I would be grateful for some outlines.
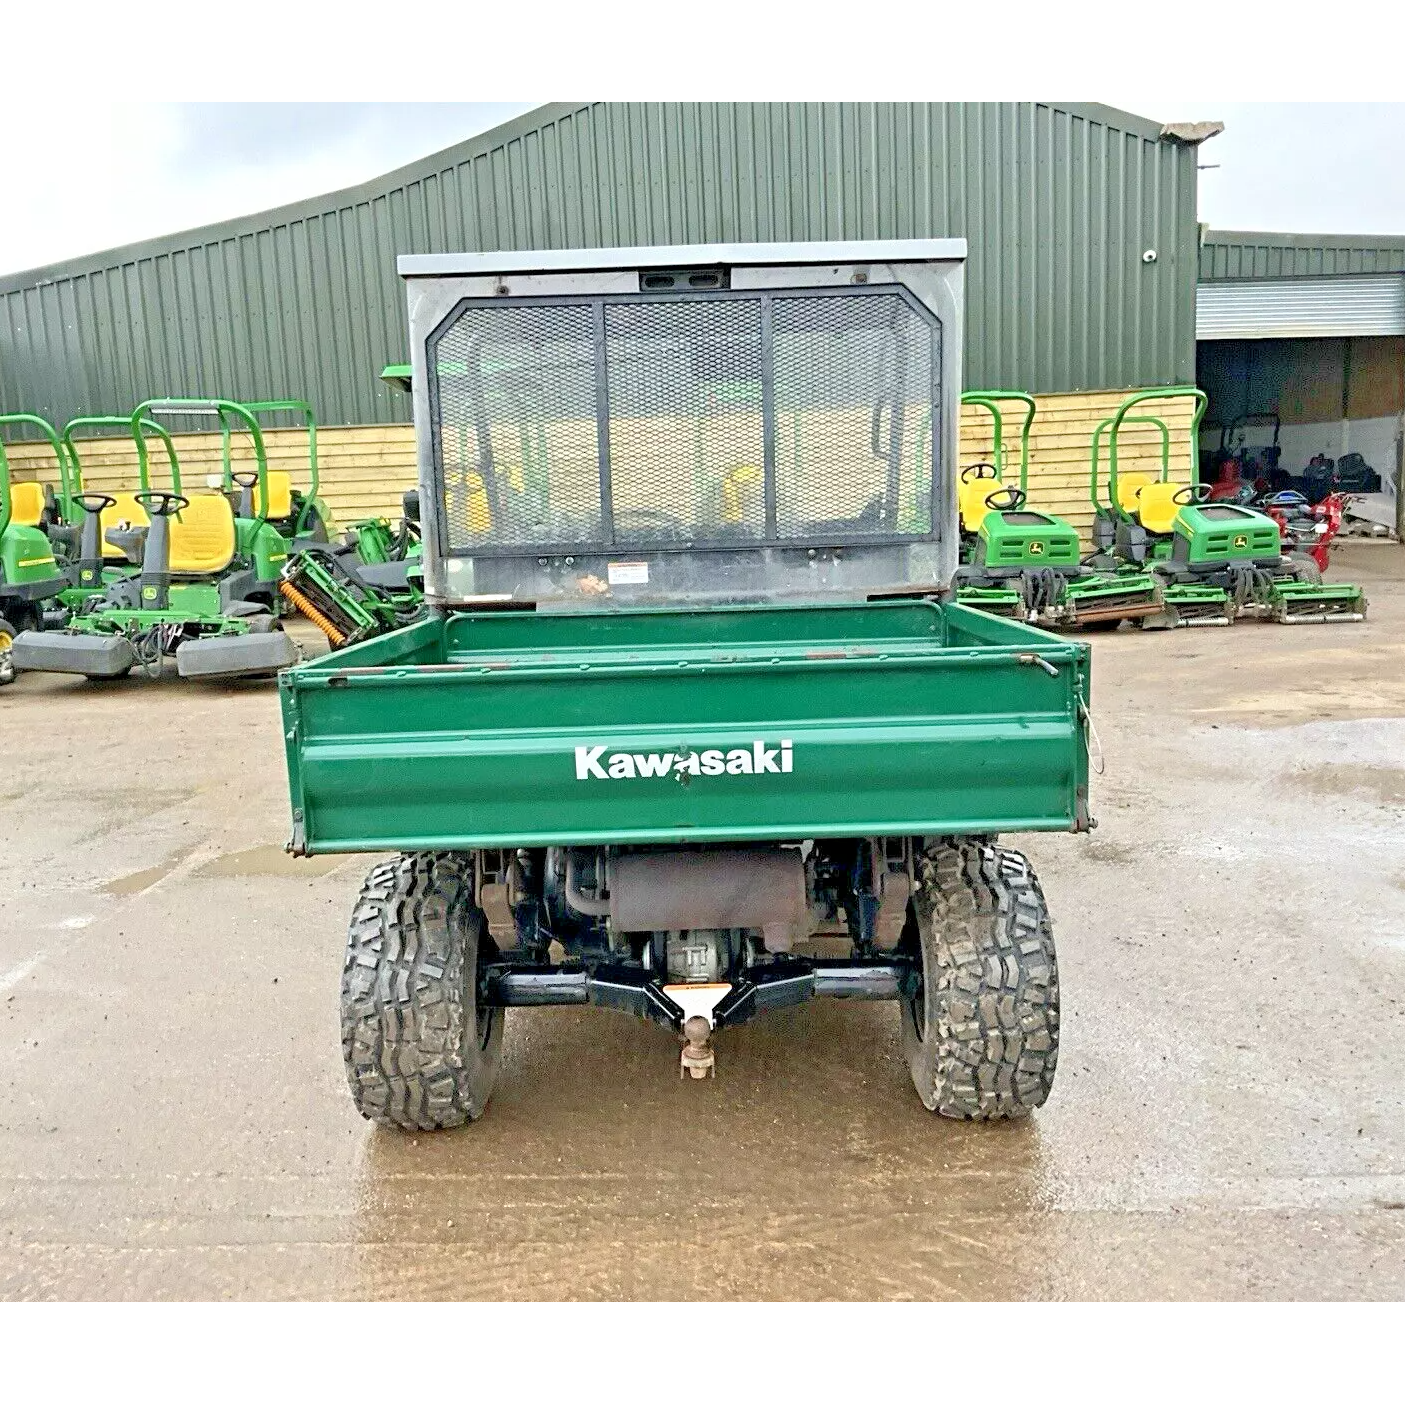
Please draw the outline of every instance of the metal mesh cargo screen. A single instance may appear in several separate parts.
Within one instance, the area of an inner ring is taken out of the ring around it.
[[[941,524],[934,497],[939,476],[941,325],[905,288],[885,286],[512,300],[466,299],[427,342],[436,477],[442,485],[442,548],[447,555],[517,555],[625,547],[657,551],[931,541]]]

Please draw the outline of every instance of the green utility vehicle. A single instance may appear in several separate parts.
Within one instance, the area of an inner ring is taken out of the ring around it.
[[[991,415],[993,439],[992,460],[961,468],[958,495],[962,532],[962,563],[957,572],[958,602],[1045,626],[1114,628],[1124,619],[1134,619],[1161,612],[1160,591],[1154,579],[1137,573],[1097,572],[1083,563],[1079,534],[1067,521],[1027,508],[1030,431],[1038,408],[1035,399],[1020,390],[965,391],[961,403],[981,407]],[[1021,407],[1019,487],[1006,484],[1003,404],[1014,401]]]
[[[183,495],[179,463],[171,452],[171,491],[143,488],[131,496],[145,518],[141,524],[106,529],[103,538],[141,566],[138,574],[105,583],[70,619],[64,631],[24,632],[15,638],[11,651],[16,668],[79,674],[94,680],[126,676],[136,664],[154,675],[166,656],[174,656],[181,677],[225,677],[272,673],[296,660],[296,648],[279,627],[275,611],[283,602],[276,588],[285,553],[280,536],[263,521],[236,521],[229,499],[222,493]],[[129,425],[138,449],[140,481],[149,483],[149,461],[142,425],[159,412],[237,414],[240,407],[225,401],[147,401],[132,412]],[[90,521],[119,506],[111,495],[83,495]],[[256,422],[249,423],[259,447],[261,505],[266,506],[263,450]]]
[[[1242,616],[1271,618],[1281,624],[1364,620],[1367,603],[1359,586],[1341,583],[1323,584],[1315,562],[1283,555],[1280,527],[1270,516],[1236,503],[1212,500],[1213,489],[1199,480],[1199,430],[1208,397],[1195,386],[1180,386],[1136,391],[1094,431],[1089,486],[1095,511],[1093,565],[1150,573],[1162,583],[1163,615],[1142,620],[1144,627],[1230,623]],[[1188,398],[1195,404],[1189,438],[1190,476],[1186,485],[1172,481],[1169,468],[1169,430],[1157,416],[1131,416],[1132,409],[1150,402]],[[1119,473],[1119,438],[1123,425],[1140,421],[1160,425],[1162,440],[1161,474]],[[1107,499],[1099,499],[1099,447],[1105,430],[1108,444]]]
[[[13,657],[13,644],[22,631],[36,632],[48,624],[61,624],[64,612],[58,600],[67,582],[56,561],[43,521],[47,498],[41,485],[31,482],[12,484],[9,463],[3,440],[0,440],[0,684],[11,683],[22,664]],[[62,473],[64,465],[63,450],[55,429],[38,415],[22,414],[0,415],[0,427],[23,425],[38,428],[54,449]]]
[[[399,261],[408,285],[428,615],[416,623],[284,672],[280,680],[295,854],[395,853],[372,867],[352,914],[342,986],[342,1041],[351,1093],[362,1115],[409,1130],[449,1127],[482,1114],[500,1070],[504,1018],[511,1007],[594,1004],[652,1019],[681,1037],[680,1076],[715,1072],[714,1031],[821,996],[894,1002],[909,1071],[924,1105],[951,1118],[1021,1117],[1049,1097],[1058,1051],[1058,983],[1049,912],[1029,862],[997,837],[1012,831],[1088,831],[1088,646],[957,605],[957,435],[964,240],[414,256]],[[511,364],[518,395],[489,396],[484,379]],[[540,479],[519,472],[521,444],[531,443]]]

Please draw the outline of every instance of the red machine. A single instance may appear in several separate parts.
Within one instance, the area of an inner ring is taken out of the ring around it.
[[[1316,505],[1312,505],[1303,494],[1293,491],[1282,491],[1261,500],[1261,509],[1279,525],[1284,553],[1306,554],[1314,560],[1320,572],[1327,571],[1330,558],[1330,545],[1340,529],[1345,509],[1353,497],[1339,491],[1332,492]]]

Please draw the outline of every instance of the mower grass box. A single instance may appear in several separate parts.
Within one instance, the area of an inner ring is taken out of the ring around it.
[[[1088,648],[953,603],[960,534],[955,502],[964,242],[907,242],[423,256],[400,261],[408,289],[426,618],[284,673],[280,682],[296,853],[394,852],[370,870],[351,919],[342,987],[342,1043],[349,1086],[362,1115],[409,1130],[448,1127],[482,1115],[498,1074],[505,1012],[520,1005],[594,1004],[651,1018],[681,1035],[680,1076],[715,1073],[714,1032],[820,995],[896,1002],[909,1073],[925,1106],[948,1117],[1017,1118],[1048,1098],[1058,1053],[1058,978],[1048,910],[1027,860],[997,839],[1010,830],[1088,830]]]

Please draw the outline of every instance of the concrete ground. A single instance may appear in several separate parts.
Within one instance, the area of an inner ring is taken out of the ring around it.
[[[680,1084],[675,1043],[665,1031],[604,1011],[511,1012],[502,1079],[486,1118],[463,1131],[413,1138],[372,1127],[355,1114],[342,1081],[336,1010],[344,926],[367,860],[287,860],[284,776],[274,688],[132,681],[104,686],[26,674],[0,698],[0,1295],[11,1298],[567,1297],[726,1298],[1401,1297],[1405,1279],[1405,550],[1344,543],[1332,574],[1367,584],[1368,624],[1290,629],[1265,625],[1095,639],[1095,715],[1106,755],[1093,836],[1030,839],[1056,921],[1064,992],[1064,1043],[1052,1101],[1027,1124],[984,1128],[935,1120],[920,1107],[900,1059],[894,1007],[817,1004],[721,1035],[716,1081]]]

